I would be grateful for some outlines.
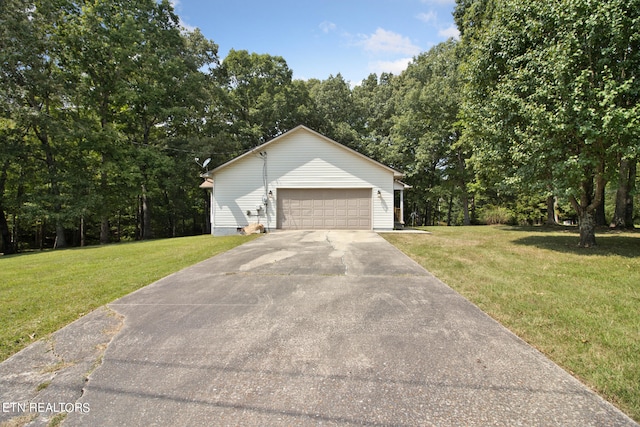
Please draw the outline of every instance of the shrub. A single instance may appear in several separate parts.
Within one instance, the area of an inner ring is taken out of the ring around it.
[[[480,213],[480,222],[488,225],[503,224],[514,224],[515,220],[515,216],[513,212],[509,209],[504,207],[498,206],[494,206],[491,205],[484,207]]]

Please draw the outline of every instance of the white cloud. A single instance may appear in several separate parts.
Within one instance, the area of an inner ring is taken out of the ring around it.
[[[437,16],[436,12],[432,11],[427,12],[429,13],[421,13],[416,17],[421,21],[428,24],[431,23],[435,23],[437,20]]]
[[[333,23],[328,21],[323,21],[323,22],[319,24],[319,28],[325,33],[328,33],[337,29],[336,24]]]
[[[197,27],[191,25],[185,22],[183,18],[180,16],[181,8],[181,0],[170,0],[169,2],[172,7],[173,7],[174,11],[179,17],[179,23],[181,27],[185,30],[189,32],[193,32]]]
[[[445,38],[449,39],[450,38],[459,39],[460,35],[459,31],[455,25],[451,24],[448,28],[442,29],[438,32],[438,35]]]
[[[409,57],[391,61],[377,61],[369,63],[369,67],[370,71],[375,73],[379,75],[384,72],[391,73],[395,75],[401,74],[407,67],[413,58]]]
[[[405,55],[416,55],[421,51],[420,47],[413,44],[409,38],[393,32],[378,28],[374,34],[368,35],[361,35],[361,41],[356,44],[363,46],[364,50],[375,54],[382,53],[397,53]]]

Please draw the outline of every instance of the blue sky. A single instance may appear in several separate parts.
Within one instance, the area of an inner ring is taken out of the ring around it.
[[[413,57],[439,43],[458,34],[452,18],[455,0],[221,0],[173,0],[174,7],[184,26],[188,28],[198,27],[206,37],[219,45],[219,54],[221,61],[231,49],[282,56],[292,70],[296,79],[318,78],[322,80],[339,73],[353,85],[358,84],[371,73],[391,72],[398,75]]]

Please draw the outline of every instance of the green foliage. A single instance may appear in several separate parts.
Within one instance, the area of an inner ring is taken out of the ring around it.
[[[292,83],[292,72],[282,57],[231,50],[214,75],[221,89],[220,94],[223,105],[227,134],[236,141],[243,151],[265,142],[298,125],[299,116],[298,105],[308,102],[304,88]]]
[[[480,211],[479,216],[480,222],[486,225],[500,225],[515,224],[515,216],[513,212],[509,209],[505,207],[499,206],[485,205]]]
[[[313,102],[313,108],[319,132],[353,149],[362,150],[359,131],[360,127],[358,121],[361,117],[348,82],[344,80],[340,73],[335,76],[329,76],[325,81],[310,80],[309,85],[309,94]]]
[[[640,4],[626,1],[591,2],[586,0],[529,2],[518,0],[499,0],[492,2],[460,2],[456,15],[457,22],[464,27],[465,62],[463,67],[467,84],[462,116],[466,131],[463,138],[474,147],[473,163],[481,179],[491,185],[506,181],[518,191],[541,194],[551,189],[558,195],[569,197],[584,226],[580,243],[589,246],[596,242],[589,238],[594,210],[603,202],[600,198],[607,174],[607,168],[616,168],[619,157],[638,150],[638,107],[640,50],[638,33]]]
[[[404,170],[408,184],[412,185],[419,201],[416,205],[425,206],[426,223],[433,223],[436,216],[434,208],[440,204],[442,200],[448,200],[450,218],[453,198],[460,198],[465,219],[464,223],[469,224],[467,183],[469,174],[466,167],[467,149],[459,143],[461,131],[458,120],[459,111],[461,100],[458,47],[454,40],[449,40],[418,56],[398,79],[396,110],[391,123],[390,144],[387,159],[390,164]],[[409,203],[413,202],[410,194]]]
[[[156,206],[173,220],[156,222],[156,235],[188,234],[202,231],[205,218],[203,208],[183,203],[178,209],[170,198],[192,194],[196,199],[198,180],[191,147],[186,146],[185,140],[195,129],[188,124],[202,119],[193,118],[197,111],[201,117],[210,99],[204,69],[217,61],[217,46],[202,37],[199,31],[187,32],[181,29],[178,19],[168,2],[122,0],[115,3],[100,1],[77,4],[61,1],[2,2],[2,17],[8,17],[0,35],[3,62],[1,102],[3,114],[16,131],[2,133],[4,139],[0,155],[4,185],[0,187],[1,217],[11,220],[12,242],[26,241],[37,247],[48,246],[47,236],[54,227],[57,247],[64,246],[68,238],[76,245],[86,238],[91,241],[97,227],[102,242],[114,239],[150,236],[152,221],[139,214],[141,198],[150,194],[154,200],[145,207]],[[72,237],[68,230],[78,229],[81,223],[83,229]]]

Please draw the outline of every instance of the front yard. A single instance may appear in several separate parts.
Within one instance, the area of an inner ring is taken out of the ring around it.
[[[635,419],[640,422],[640,233],[606,232],[597,236],[599,246],[592,249],[577,248],[578,236],[575,230],[565,228],[478,227],[433,227],[427,229],[433,234],[382,234],[385,238],[472,302]]]

